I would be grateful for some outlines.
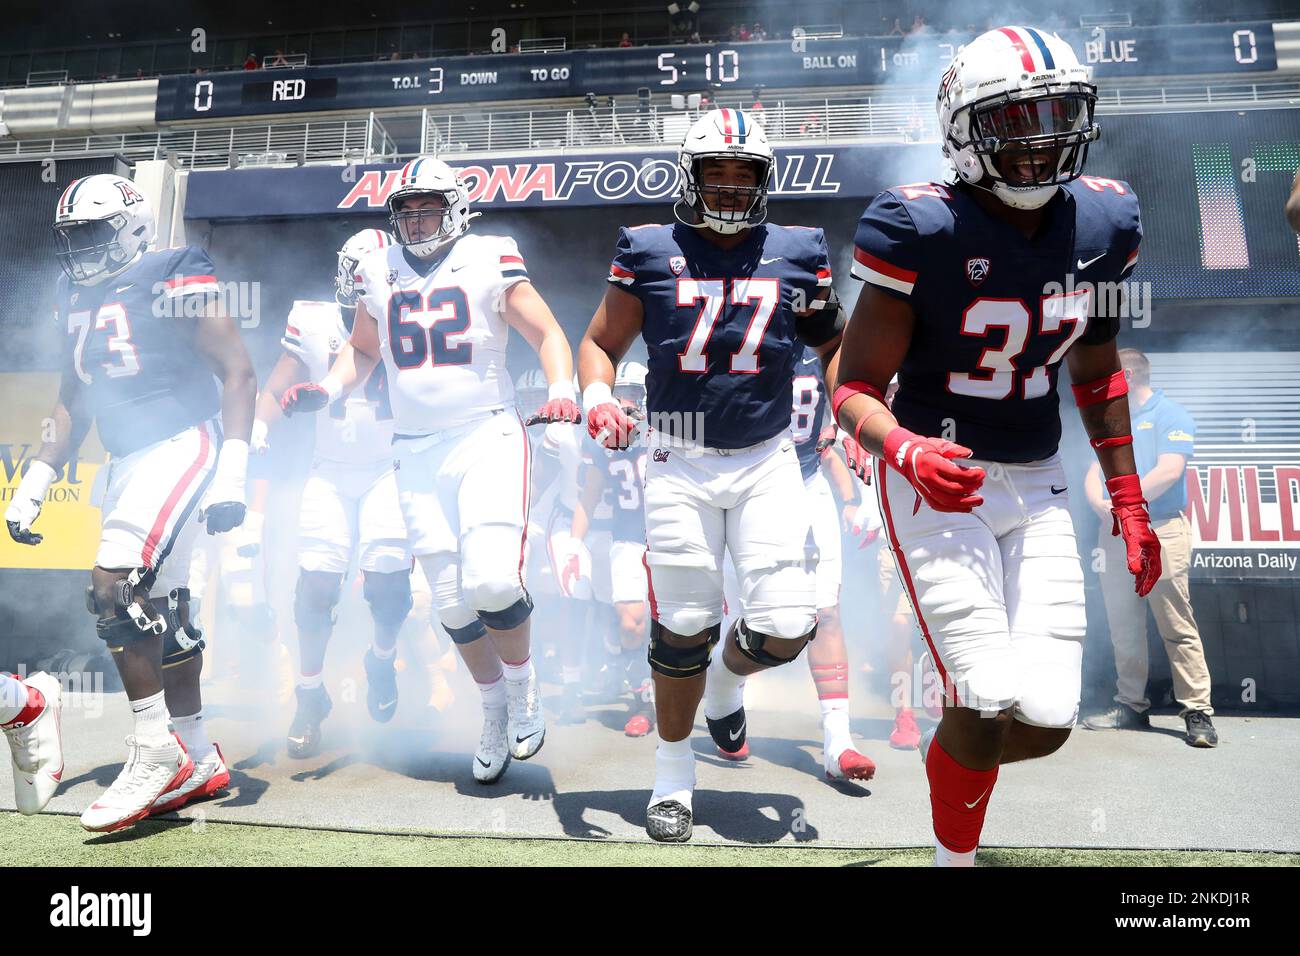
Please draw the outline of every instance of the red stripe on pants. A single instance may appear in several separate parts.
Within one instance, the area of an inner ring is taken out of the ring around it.
[[[142,552],[142,566],[153,568],[152,560],[158,544],[162,537],[167,523],[187,489],[202,468],[209,454],[210,442],[206,424],[198,426],[200,442],[198,455],[166,499],[145,542]]]

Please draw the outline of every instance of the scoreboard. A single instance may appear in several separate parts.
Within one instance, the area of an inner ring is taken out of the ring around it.
[[[159,123],[198,119],[324,111],[422,107],[441,104],[596,95],[627,95],[645,86],[656,92],[746,91],[757,86],[781,89],[933,82],[968,38],[953,34],[908,36],[822,39],[801,37],[756,43],[725,43],[584,50],[549,53],[484,55],[164,77],[159,80],[155,117]],[[1098,78],[1229,73],[1258,74],[1277,70],[1273,23],[1262,22],[1075,30],[1062,33]]]

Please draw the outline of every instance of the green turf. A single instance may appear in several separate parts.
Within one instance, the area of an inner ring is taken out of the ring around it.
[[[74,816],[45,815],[28,818],[0,811],[0,857],[75,866],[262,865],[414,865],[771,866],[928,866],[933,859],[932,849],[840,849],[803,846],[750,847],[691,844],[676,847],[642,843],[513,838],[381,834],[189,821],[150,821],[117,834],[94,836],[83,832]],[[1008,866],[1171,866],[1300,865],[1300,855],[1203,851],[1158,851],[989,848],[981,851],[982,864]]]

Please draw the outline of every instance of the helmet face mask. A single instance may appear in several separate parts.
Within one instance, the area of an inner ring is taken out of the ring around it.
[[[1016,99],[1005,96],[994,97],[991,104],[971,104],[971,149],[981,158],[990,179],[1014,187],[1035,187],[1057,185],[1077,179],[1082,172],[1092,134],[1095,93],[1079,91]]]

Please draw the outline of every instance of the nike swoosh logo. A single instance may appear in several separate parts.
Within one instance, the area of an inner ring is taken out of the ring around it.
[[[740,738],[745,732],[746,724],[742,723],[741,727],[736,732],[729,732],[730,740],[734,742]]]
[[[520,737],[516,736],[515,741],[517,743],[522,743],[528,740],[532,737],[537,735],[541,731],[535,732],[524,737]]]
[[[449,266],[449,271],[458,271],[471,263],[463,263],[458,264]]]
[[[1068,490],[1068,486],[1059,488],[1053,485],[1050,490],[1052,494],[1057,495],[1063,493]]]
[[[396,701],[390,701],[390,702],[378,705],[380,710],[386,710],[391,708],[395,706]]]
[[[1110,386],[1106,385],[1102,385],[1097,387],[1096,387],[1091,390],[1093,394],[1099,394]]]
[[[306,737],[288,737],[289,742],[296,744],[301,744],[305,742]]]
[[[1076,264],[1078,270],[1083,270],[1095,263],[1105,256],[1106,253],[1102,253],[1086,262],[1080,259]]]
[[[115,294],[119,294],[128,290],[134,286],[134,283],[130,283],[126,285],[119,288],[115,289]]]
[[[760,258],[760,264],[768,264],[783,260],[784,257],[776,257],[772,258]]]
[[[484,762],[481,758],[475,757],[476,761],[483,767],[486,769],[490,769],[490,763]]]
[[[980,794],[974,802],[967,803],[965,804],[968,809],[974,809],[981,801],[988,792],[989,792],[987,787],[986,790]]]
[[[655,815],[647,817],[649,821],[656,822],[663,824],[670,825],[678,822],[673,818],[665,817],[663,816]]]

